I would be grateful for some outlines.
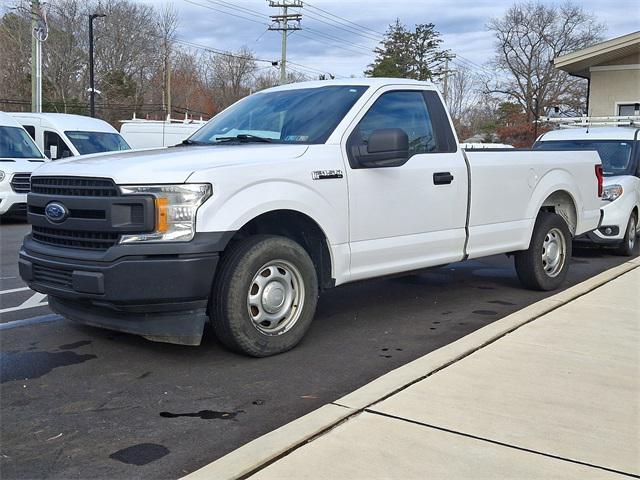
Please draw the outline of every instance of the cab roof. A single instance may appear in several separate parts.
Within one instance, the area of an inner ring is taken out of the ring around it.
[[[40,113],[22,112],[16,113],[12,112],[11,115],[21,123],[27,123],[29,119],[39,119],[48,123],[59,131],[86,131],[110,133],[118,133],[116,129],[106,122],[102,120],[85,116],[72,114],[52,113]]]
[[[539,141],[585,140],[631,140],[638,139],[638,133],[639,129],[635,127],[593,127],[589,128],[568,128],[550,131],[544,134]]]
[[[298,82],[274,87],[261,91],[263,92],[288,90],[308,88],[318,88],[328,86],[355,86],[380,87],[391,85],[421,86],[429,90],[435,90],[435,86],[429,82],[413,80],[413,79],[375,77],[368,77],[366,78],[354,78]]]

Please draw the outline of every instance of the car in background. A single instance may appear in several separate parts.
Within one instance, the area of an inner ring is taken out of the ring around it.
[[[134,119],[130,120],[125,120],[121,122],[120,132],[128,144],[134,149],[139,149],[158,148],[172,146],[179,144],[200,129],[206,122],[202,120],[194,120],[190,119],[180,120],[169,120],[163,121],[139,119]]]
[[[27,195],[30,190],[30,175],[40,165],[45,162],[45,157],[25,130],[10,115],[0,111],[0,218],[19,217],[26,217],[27,202]]]
[[[599,245],[614,247],[619,254],[629,256],[633,254],[637,236],[640,207],[640,127],[598,127],[596,128],[569,128],[551,131],[544,134],[536,141],[533,148],[540,150],[596,150],[601,157],[604,177],[603,206],[602,205],[603,217],[601,226],[596,230],[585,235],[587,239]]]
[[[95,118],[71,114],[49,113],[15,113],[10,113],[24,128],[35,141],[38,146],[50,160],[55,160],[80,155],[127,150],[132,149],[117,130],[105,121]]]

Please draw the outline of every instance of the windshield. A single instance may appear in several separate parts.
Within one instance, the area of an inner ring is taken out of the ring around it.
[[[561,141],[545,141],[536,143],[534,149],[549,150],[597,150],[601,159],[605,176],[626,175],[632,175],[635,170],[631,157],[632,149],[634,142],[625,140],[565,140]]]
[[[18,127],[0,126],[0,158],[19,159],[40,159],[44,158],[29,135],[23,129]]]
[[[364,86],[326,86],[328,87],[297,89],[260,93],[247,97],[216,116],[190,138],[191,143],[198,144],[202,143],[209,144],[232,140],[245,141],[267,139],[275,143],[294,143],[313,144],[324,143],[342,119],[368,87]]]
[[[120,134],[113,133],[82,131],[65,131],[66,135],[73,144],[80,154],[86,154],[106,152],[126,150],[130,150],[130,146],[126,142]]]

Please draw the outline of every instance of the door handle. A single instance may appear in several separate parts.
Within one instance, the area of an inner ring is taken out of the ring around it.
[[[449,172],[438,172],[433,174],[433,181],[434,185],[441,185],[450,184],[454,180],[454,176]]]

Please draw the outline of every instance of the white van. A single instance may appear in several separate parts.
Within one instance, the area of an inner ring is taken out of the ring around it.
[[[591,127],[589,128],[568,128],[547,132],[538,139],[533,148],[541,150],[596,150],[601,158],[604,173],[603,218],[600,228],[588,233],[581,238],[603,246],[615,247],[619,254],[628,256],[633,255],[638,229],[638,221],[640,209],[640,129],[636,127]]]
[[[30,190],[30,178],[32,171],[45,162],[45,157],[24,129],[10,116],[0,111],[0,218],[26,216],[27,196]]]
[[[134,149],[158,148],[177,145],[189,137],[202,127],[206,122],[201,120],[167,121],[146,120],[140,119],[134,119],[132,120],[124,120],[120,129],[121,134],[130,146]]]
[[[25,129],[48,158],[54,160],[73,156],[96,153],[127,150],[131,148],[116,129],[103,120],[79,115],[54,113],[15,113],[10,113]]]

